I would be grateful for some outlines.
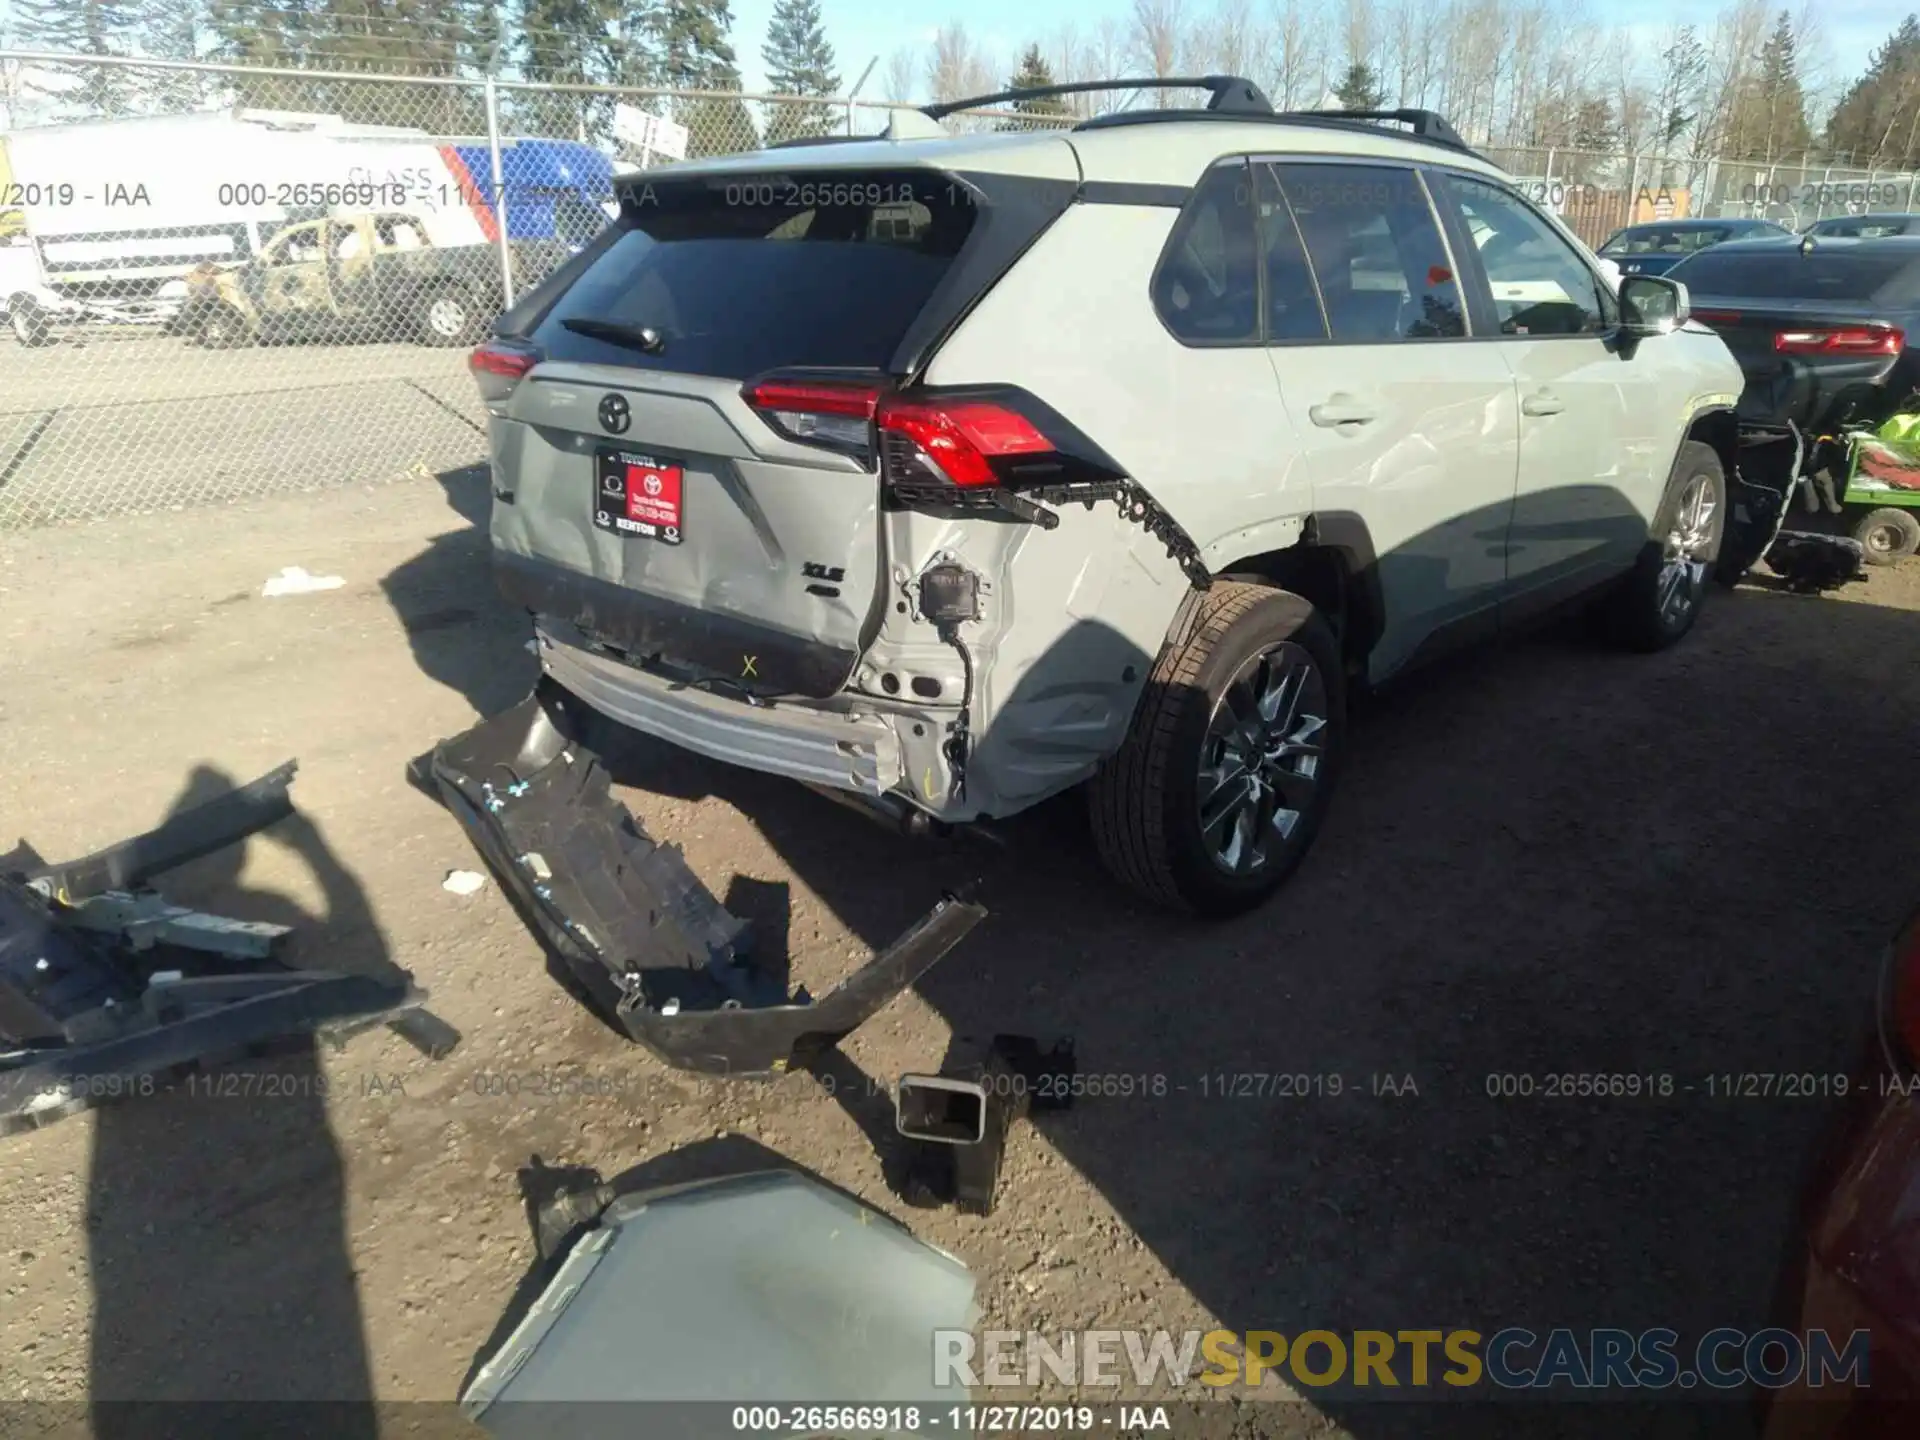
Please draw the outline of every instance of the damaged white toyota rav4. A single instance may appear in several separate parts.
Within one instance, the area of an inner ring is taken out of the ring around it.
[[[1780,494],[1738,476],[1740,368],[1671,281],[1633,276],[1615,294],[1594,255],[1429,112],[1278,114],[1247,81],[1212,76],[1206,109],[1121,112],[1046,133],[946,133],[936,106],[876,138],[814,142],[659,169],[624,181],[618,221],[505,315],[471,361],[491,415],[497,581],[534,616],[545,683],[614,722],[724,762],[808,782],[913,828],[1004,818],[1085,781],[1098,848],[1115,874],[1153,900],[1211,915],[1247,909],[1286,879],[1322,824],[1346,746],[1346,694],[1569,603],[1596,607],[1622,643],[1656,650],[1691,628],[1717,563],[1751,564],[1778,528]]]

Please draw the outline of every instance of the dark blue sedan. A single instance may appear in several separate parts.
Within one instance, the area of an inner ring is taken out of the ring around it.
[[[1771,221],[1736,218],[1717,219],[1690,219],[1644,223],[1626,227],[1607,240],[1597,254],[1617,264],[1623,275],[1637,274],[1662,275],[1693,253],[1730,240],[1776,237],[1793,234],[1792,230]]]

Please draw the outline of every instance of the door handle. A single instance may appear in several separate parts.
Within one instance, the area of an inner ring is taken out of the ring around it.
[[[1350,425],[1365,425],[1376,419],[1376,412],[1351,396],[1338,393],[1325,402],[1310,407],[1308,413],[1313,424],[1322,428],[1337,428]]]
[[[1544,389],[1527,396],[1522,404],[1523,414],[1530,416],[1548,416],[1563,412],[1566,403],[1552,392]]]

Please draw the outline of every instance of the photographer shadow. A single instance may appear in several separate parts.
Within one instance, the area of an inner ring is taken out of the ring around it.
[[[93,1312],[88,1394],[96,1440],[317,1435],[370,1440],[378,1433],[358,1290],[346,1232],[342,1157],[327,1114],[327,1080],[311,1036],[277,1042],[267,1056],[184,1076],[155,1095],[103,1106],[95,1113],[86,1216]],[[250,842],[288,846],[309,868],[326,903],[318,916],[285,897],[248,889],[241,881],[245,846],[231,846],[163,877],[169,899],[237,918],[292,927],[279,957],[292,966],[376,972],[391,962],[362,885],[335,854],[314,822],[297,811]],[[195,769],[172,809],[176,814],[233,789],[233,778],[204,764]]]

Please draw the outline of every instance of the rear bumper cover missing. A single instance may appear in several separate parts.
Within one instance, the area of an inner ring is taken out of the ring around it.
[[[838,648],[722,612],[685,605],[593,577],[543,559],[503,550],[496,545],[492,551],[496,584],[505,599],[536,614],[560,619],[636,657],[663,654],[738,683],[741,688],[758,693],[825,699],[841,692],[860,658],[856,651]]]
[[[862,1024],[939,960],[987,914],[983,906],[950,894],[866,965],[817,1002],[803,990],[791,995],[752,965],[750,926],[726,911],[687,866],[678,847],[656,842],[611,793],[609,772],[582,739],[589,708],[552,680],[544,680],[526,701],[437,746],[430,760],[433,783],[529,926],[626,1033],[678,1069],[742,1077],[765,1077],[802,1067]]]
[[[583,636],[572,626],[537,617],[536,633],[542,667],[560,686],[602,714],[636,730],[724,763],[827,787],[878,796],[898,788],[904,773],[899,737],[889,722],[874,716],[859,717],[793,705],[753,707],[731,697],[675,684],[585,648]]]

